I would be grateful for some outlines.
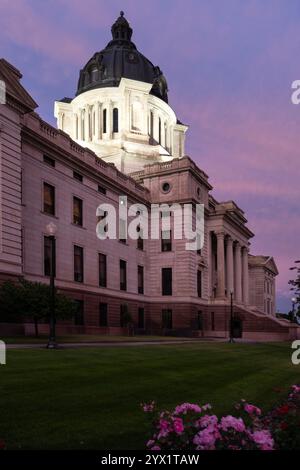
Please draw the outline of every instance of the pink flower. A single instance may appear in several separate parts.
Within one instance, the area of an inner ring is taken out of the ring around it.
[[[185,414],[190,411],[194,412],[195,413],[201,413],[201,411],[202,411],[200,406],[196,404],[184,403],[182,404],[177,406],[174,411],[174,414]]]
[[[255,415],[260,416],[261,414],[261,409],[253,405],[246,403],[244,407],[244,410],[250,415]]]
[[[159,451],[162,449],[158,446],[155,446],[150,449],[153,451]]]
[[[222,418],[221,420],[221,424],[220,426],[223,431],[228,431],[229,428],[233,429],[238,432],[244,432],[246,428],[242,418],[236,418],[230,415],[227,416]]]
[[[218,420],[217,416],[213,415],[203,415],[205,416],[201,417],[197,424],[201,427],[214,426],[216,426],[218,422]]]
[[[183,433],[184,429],[183,420],[180,418],[174,418],[173,421],[173,426],[176,433],[179,434]]]
[[[292,388],[293,392],[296,393],[300,393],[300,386],[296,385],[293,385]]]
[[[261,430],[259,431],[255,431],[254,433],[250,434],[250,436],[253,440],[259,447],[262,450],[273,450],[274,446],[274,441],[269,431],[267,430]]]
[[[165,437],[167,436],[169,432],[169,428],[170,426],[168,421],[163,419],[160,419],[159,424],[159,430],[158,439],[162,438],[160,437]]]
[[[155,441],[153,440],[149,440],[146,445],[148,447],[152,447],[155,443]]]
[[[155,406],[155,402],[153,401],[147,404],[148,403],[142,403],[141,406],[144,412],[153,412]]]
[[[218,432],[215,427],[215,426],[210,425],[205,428],[196,434],[196,435],[193,440],[193,442],[196,446],[197,451],[198,450],[214,450],[215,448],[215,443],[216,441],[220,436]]]
[[[206,411],[212,409],[212,406],[208,403],[202,406],[202,410]]]

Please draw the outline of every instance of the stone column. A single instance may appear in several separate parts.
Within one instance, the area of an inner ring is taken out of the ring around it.
[[[109,101],[107,107],[107,137],[110,141],[112,138],[112,103],[113,102]]]
[[[227,237],[226,244],[226,264],[227,290],[227,297],[230,298],[230,292],[234,290],[234,280],[233,259],[233,241],[231,237]]]
[[[235,246],[234,264],[235,270],[235,279],[234,284],[235,282],[234,291],[234,295],[235,299],[238,303],[242,301],[242,269],[241,256],[241,247],[239,243],[237,242]]]
[[[218,232],[216,233],[217,239],[217,297],[220,298],[224,298],[225,296],[225,263],[224,242],[224,232]]]
[[[79,109],[78,114],[78,140],[82,140],[82,116],[83,110],[81,109]]]
[[[243,295],[243,303],[246,305],[250,304],[249,303],[249,282],[248,261],[248,247],[243,247],[242,254],[242,259],[243,279],[242,289]]]

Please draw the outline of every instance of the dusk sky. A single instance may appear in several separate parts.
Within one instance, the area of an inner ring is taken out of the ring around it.
[[[290,277],[289,267],[300,257],[299,235],[300,231],[299,203],[300,199],[300,106],[291,104],[291,83],[300,78],[300,0],[154,0],[150,1],[60,0],[0,0],[0,54],[23,72],[23,84],[40,106],[38,111],[45,120],[55,125],[53,114],[54,100],[74,96],[80,69],[96,51],[103,49],[111,37],[110,28],[122,9],[133,30],[133,41],[141,52],[164,72],[169,85],[169,102],[180,120],[190,126],[187,136],[186,152],[210,177],[214,197],[219,200],[233,199],[246,213],[249,227],[256,235],[251,244],[252,254],[274,255],[280,274],[277,280],[278,301],[277,308],[282,311],[291,308],[291,297],[287,282]]]

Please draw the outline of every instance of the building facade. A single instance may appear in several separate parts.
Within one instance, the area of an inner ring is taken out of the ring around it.
[[[132,31],[122,12],[112,27],[112,39],[104,50],[95,54],[81,71],[75,99],[65,98],[55,103],[56,128],[43,121],[36,111],[37,105],[20,83],[21,73],[4,59],[0,60],[0,78],[6,85],[6,103],[0,106],[0,202],[0,280],[15,279],[21,276],[33,281],[49,283],[50,243],[46,228],[51,221],[57,226],[55,275],[57,289],[77,301],[78,313],[73,321],[58,323],[57,328],[61,332],[120,334],[127,332],[123,320],[125,311],[130,313],[136,334],[163,334],[227,338],[230,330],[231,299],[233,303],[235,336],[252,339],[285,339],[297,337],[297,327],[275,317],[275,278],[278,273],[273,258],[249,255],[250,241],[254,234],[248,227],[244,212],[233,201],[219,202],[213,196],[208,177],[184,152],[186,126],[179,121],[168,103],[167,83],[163,73],[139,52],[131,40]],[[171,213],[171,225],[167,235],[154,239],[115,239],[99,240],[96,235],[97,207],[103,203],[111,204],[119,211],[119,196],[126,196],[129,204],[140,204],[150,209],[151,204],[203,204],[204,208],[204,244],[201,250],[185,250],[186,239],[175,238],[175,215]],[[32,324],[18,325],[30,334]]]

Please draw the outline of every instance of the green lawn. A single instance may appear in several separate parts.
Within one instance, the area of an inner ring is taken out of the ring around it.
[[[287,389],[291,384],[300,382],[300,366],[293,366],[290,359],[291,351],[290,344],[240,344],[201,343],[195,344],[152,346],[92,348],[56,350],[7,350],[7,366],[0,366],[1,379],[0,386],[0,438],[4,439],[10,449],[68,449],[142,449],[148,432],[145,418],[139,407],[139,402],[155,399],[162,407],[169,407],[187,401],[202,403],[210,402],[217,412],[230,412],[232,403],[242,398],[265,408],[272,406],[280,396],[273,388],[280,387]]]

